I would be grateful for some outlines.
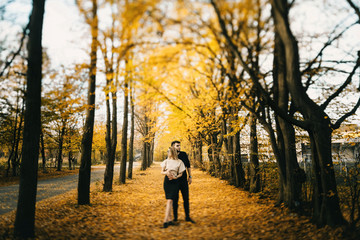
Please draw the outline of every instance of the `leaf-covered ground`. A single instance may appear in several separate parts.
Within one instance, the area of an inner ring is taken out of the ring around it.
[[[179,213],[179,226],[171,226],[166,229],[161,228],[165,209],[165,198],[163,190],[163,177],[160,173],[160,166],[156,164],[146,171],[135,171],[134,180],[128,180],[125,185],[114,184],[113,192],[109,193],[102,192],[102,183],[93,184],[91,190],[91,206],[76,206],[76,190],[37,203],[36,218],[36,233],[37,239],[328,239],[343,239],[341,229],[334,229],[326,228],[318,229],[305,217],[299,217],[289,213],[285,209],[273,207],[273,202],[250,195],[246,192],[229,185],[224,181],[214,178],[198,170],[193,170],[193,182],[190,187],[190,209],[192,218],[197,222],[194,224],[185,222],[182,202],[180,202]],[[0,237],[5,238],[11,238],[11,232],[13,231],[14,211],[0,216]]]

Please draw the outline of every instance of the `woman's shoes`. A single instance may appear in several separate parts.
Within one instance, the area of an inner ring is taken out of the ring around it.
[[[168,226],[172,226],[177,225],[172,221],[167,222],[163,223],[163,228],[167,228]]]

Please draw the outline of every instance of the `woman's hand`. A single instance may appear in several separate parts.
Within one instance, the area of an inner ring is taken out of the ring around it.
[[[170,171],[166,171],[166,175],[168,176],[169,180],[172,180],[177,178],[174,178],[173,173],[172,175]]]

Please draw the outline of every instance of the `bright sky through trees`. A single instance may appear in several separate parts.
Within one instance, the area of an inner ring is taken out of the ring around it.
[[[51,61],[52,66],[56,68],[61,65],[65,66],[88,61],[88,51],[90,43],[89,29],[80,15],[74,0],[47,0],[45,6],[43,45],[47,52]],[[303,60],[310,59],[322,46],[326,40],[327,34],[331,32],[336,24],[342,23],[344,25],[356,21],[356,16],[349,13],[349,9],[342,11],[338,11],[347,6],[345,1],[340,2],[335,0],[327,1],[314,1],[306,0],[304,1],[296,1],[294,6],[290,13],[291,26],[299,41],[300,52],[300,56]],[[2,22],[0,26],[0,39],[9,36],[16,39],[15,32],[20,32],[20,29],[27,23],[29,13],[31,9],[31,1],[27,0],[13,0],[15,1],[7,6],[5,18],[11,20],[11,22]],[[335,47],[331,47],[327,50],[327,54],[338,56],[344,56],[344,60],[348,60],[345,56],[352,51],[355,55],[360,46],[360,41],[349,41],[349,39],[357,39],[356,36],[360,36],[360,26],[359,24],[343,34],[346,37],[339,39],[337,45],[346,46],[340,49]],[[109,12],[103,9],[99,12],[100,20],[100,25],[109,22]],[[315,98],[322,95],[320,87],[315,85],[310,87],[309,94]],[[174,29],[166,30],[162,37],[176,37],[177,33]],[[341,99],[346,102],[354,102],[358,95],[350,94]],[[272,57],[270,56],[261,60],[268,65],[271,70],[272,61]],[[166,9],[171,9],[173,5],[171,0],[162,6]],[[340,85],[342,79],[334,76],[331,81]],[[104,78],[100,72],[99,77],[102,86]],[[103,112],[102,110],[96,114],[100,119]],[[102,98],[97,98],[97,102],[103,102],[102,95],[99,96]],[[336,12],[337,20],[330,16]],[[360,82],[360,74],[354,80]],[[352,116],[353,121],[360,121]],[[342,66],[346,69],[348,66]],[[170,10],[167,14],[171,14]],[[100,60],[99,64],[103,64]]]

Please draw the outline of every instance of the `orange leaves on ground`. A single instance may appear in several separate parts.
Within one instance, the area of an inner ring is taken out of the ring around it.
[[[179,205],[179,226],[171,226],[166,229],[161,228],[165,210],[165,196],[163,190],[163,177],[160,173],[160,166],[156,163],[153,167],[144,172],[136,171],[133,180],[129,180],[125,185],[115,185],[111,193],[101,192],[102,184],[98,183],[92,185],[91,206],[76,206],[76,190],[41,202],[37,204],[36,219],[36,234],[39,239],[147,239],[341,239],[341,229],[317,229],[307,218],[288,213],[284,208],[275,208],[270,200],[262,200],[255,196],[251,196],[246,192],[229,185],[224,181],[214,178],[198,170],[193,170],[193,182],[190,186],[190,206],[191,216],[197,223],[193,224],[184,221],[184,213],[181,199]],[[0,216],[0,236],[6,237],[6,232],[11,232],[14,212]]]

